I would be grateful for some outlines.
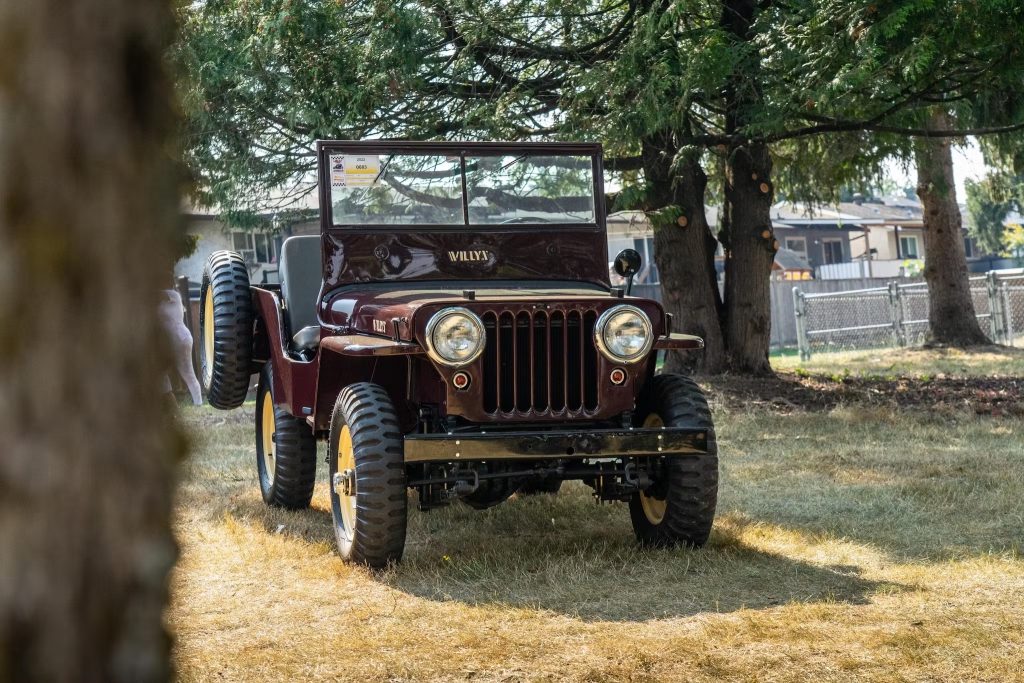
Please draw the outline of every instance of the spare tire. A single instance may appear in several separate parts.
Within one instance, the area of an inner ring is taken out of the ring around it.
[[[233,409],[242,405],[248,393],[252,371],[252,354],[254,314],[248,272],[244,260],[238,253],[230,251],[216,251],[210,255],[203,273],[200,301],[201,339],[200,353],[202,382],[211,406],[220,409]]]

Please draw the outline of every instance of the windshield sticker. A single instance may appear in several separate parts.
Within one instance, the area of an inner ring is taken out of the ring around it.
[[[330,155],[331,177],[331,187],[369,187],[375,184],[380,174],[380,163],[378,155]]]

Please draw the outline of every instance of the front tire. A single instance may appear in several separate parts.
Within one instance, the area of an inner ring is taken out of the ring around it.
[[[239,254],[229,251],[216,251],[210,255],[203,273],[200,301],[202,343],[200,347],[201,380],[211,406],[221,409],[233,409],[242,405],[247,395],[251,377],[254,314],[248,272],[243,259]]]
[[[256,441],[258,477],[263,498],[268,505],[290,509],[303,509],[309,507],[314,490],[316,467],[316,441],[311,428],[304,421],[277,407],[274,403],[272,371],[268,363],[261,373],[258,387],[256,410]]]
[[[347,561],[364,564],[374,568],[382,568],[401,559],[406,539],[407,502],[403,439],[395,409],[386,391],[378,385],[370,383],[357,383],[345,387],[337,398],[331,421],[329,443],[328,476],[333,522],[339,553]]]
[[[636,536],[643,545],[657,547],[684,545],[698,547],[705,544],[712,528],[717,501],[718,475],[718,458],[714,427],[707,401],[697,384],[687,377],[668,374],[653,377],[641,398],[638,414],[643,427],[686,427],[707,432],[707,453],[680,455],[662,458],[660,472],[653,485],[645,491],[635,493],[630,501],[630,514]]]

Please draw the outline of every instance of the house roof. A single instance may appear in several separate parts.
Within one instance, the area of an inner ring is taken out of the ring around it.
[[[266,216],[272,216],[280,211],[293,210],[319,210],[319,199],[316,185],[305,184],[288,190],[283,188],[270,194],[264,201],[254,208],[256,213]],[[182,214],[196,216],[218,217],[222,212],[222,208],[218,206],[203,207],[198,205],[188,196],[182,198],[180,205]]]
[[[800,202],[778,202],[771,207],[771,216],[772,220],[791,221],[816,222],[835,221],[852,217],[844,214],[835,207],[815,206]]]
[[[812,269],[808,262],[795,251],[784,248],[779,248],[775,254],[773,266],[773,270],[796,271],[810,271]]]
[[[608,224],[620,225],[624,224],[632,226],[641,225],[648,225],[649,221],[644,211],[625,210],[608,214],[606,220]],[[709,227],[714,231],[717,227],[719,210],[716,206],[705,205],[705,214]]]
[[[848,215],[866,219],[873,219],[884,221],[891,219],[902,220],[909,220],[920,219],[922,215],[922,209],[919,203],[915,205],[906,203],[894,204],[886,203],[882,201],[844,202],[839,205],[842,212]]]

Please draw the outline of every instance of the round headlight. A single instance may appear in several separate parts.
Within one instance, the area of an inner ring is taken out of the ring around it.
[[[426,332],[428,352],[433,359],[448,366],[459,367],[473,362],[484,349],[484,327],[478,316],[464,308],[448,308],[438,312],[428,321]]]
[[[606,357],[616,362],[635,362],[645,357],[653,344],[652,325],[647,315],[639,308],[628,305],[621,305],[610,309],[601,315],[595,327],[595,340],[598,347]]]

